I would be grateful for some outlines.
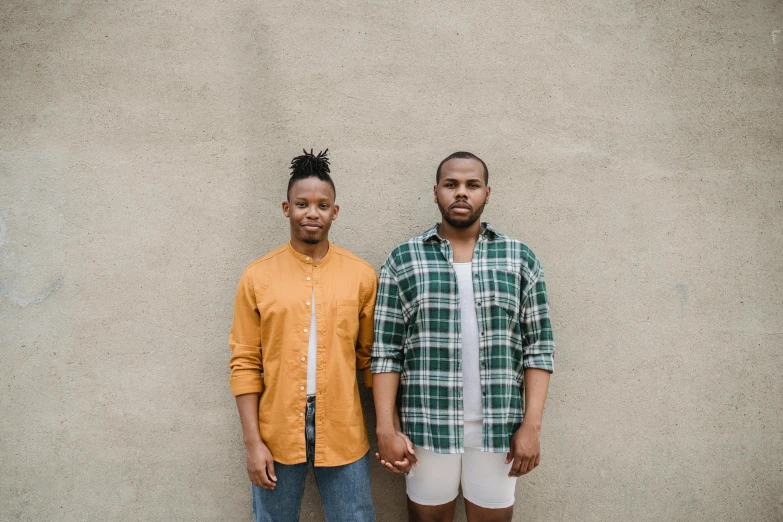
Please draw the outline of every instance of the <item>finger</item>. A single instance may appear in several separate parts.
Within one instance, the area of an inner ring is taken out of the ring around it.
[[[394,473],[400,473],[400,471],[391,464],[393,463],[387,462],[386,461],[385,466],[389,471],[390,471]]]
[[[506,456],[505,461],[504,463],[507,464],[511,463],[513,459],[513,456],[511,451],[509,451]]]
[[[406,460],[413,466],[418,466],[418,461],[415,455],[411,452],[406,451],[405,454],[405,460]]]
[[[382,462],[381,457],[380,459],[380,455],[379,453],[375,453],[375,455],[376,459],[380,462]]]
[[[538,465],[538,457],[536,457],[530,459],[528,465],[527,473],[528,473],[534,470]]]
[[[398,461],[394,463],[395,467],[402,473],[408,473],[413,465],[406,459],[401,460],[403,461]]]
[[[413,454],[415,453],[414,448],[414,446],[411,440],[404,434],[400,433],[400,435],[404,440],[406,444],[406,448],[408,453]]]
[[[268,478],[266,469],[263,469],[256,473],[256,478],[258,482],[257,485],[262,488],[270,490],[274,488],[275,484]]]
[[[538,467],[540,464],[540,454],[536,457],[535,462],[535,466],[533,467]]]
[[[528,472],[529,464],[531,459],[528,457],[522,457],[517,476],[518,477],[524,475]]]
[[[519,471],[521,464],[521,459],[518,457],[514,457],[513,462],[508,474],[509,477],[518,477],[519,475]]]
[[[267,466],[266,473],[272,481],[277,481],[277,479],[274,468],[274,462],[271,458],[267,460]]]

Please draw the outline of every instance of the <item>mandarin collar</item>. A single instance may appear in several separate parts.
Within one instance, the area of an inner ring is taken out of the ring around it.
[[[331,259],[333,252],[333,247],[332,243],[327,240],[329,247],[327,252],[324,257],[320,260],[318,262],[314,263],[311,256],[299,252],[294,249],[290,241],[287,244],[287,249],[290,254],[296,259],[302,263],[310,265],[321,266],[327,263]]]

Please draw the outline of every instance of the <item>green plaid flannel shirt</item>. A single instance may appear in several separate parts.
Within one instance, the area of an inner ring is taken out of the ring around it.
[[[407,434],[415,445],[440,453],[463,453],[463,389],[459,295],[451,245],[437,234],[437,225],[425,233],[397,246],[391,253],[381,270],[375,310],[375,338],[372,354],[371,373],[396,372],[401,373],[397,400],[403,432]],[[488,452],[508,452],[511,438],[523,419],[524,369],[538,368],[553,372],[554,345],[542,268],[532,251],[520,242],[498,233],[483,222],[483,230],[475,247],[472,266],[476,312],[480,335],[480,375],[484,412],[482,450]]]

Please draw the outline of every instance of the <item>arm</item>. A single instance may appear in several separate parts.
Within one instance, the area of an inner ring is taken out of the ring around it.
[[[274,461],[271,453],[260,437],[258,418],[259,394],[252,393],[236,396],[236,402],[240,417],[243,434],[243,439],[247,452],[247,467],[248,475],[252,483],[264,489],[274,489],[277,478],[274,471]]]
[[[525,416],[521,426],[512,437],[506,463],[514,461],[508,476],[520,476],[533,470],[540,462],[540,438],[545,400],[553,367],[554,345],[549,314],[549,309],[543,272],[537,260],[533,264],[530,282],[523,295],[522,330],[525,351],[523,355],[524,377]]]
[[[378,437],[379,451],[375,457],[388,469],[396,473],[409,471],[411,465],[418,465],[411,441],[401,431],[396,405],[396,397],[400,374],[395,372],[387,372],[374,375],[373,394],[377,420],[376,433]]]
[[[373,383],[373,377],[370,370],[371,360],[371,352],[373,341],[374,318],[375,304],[377,293],[377,280],[373,271],[372,276],[366,286],[367,291],[361,302],[361,308],[359,314],[359,327],[357,339],[356,360],[356,365],[357,369],[362,371],[365,386],[372,389]]]
[[[239,283],[235,299],[233,319],[229,342],[232,352],[230,363],[231,375],[229,382],[238,407],[243,434],[243,438],[247,451],[247,469],[250,480],[258,486],[267,489],[274,488],[275,475],[272,455],[261,439],[259,428],[259,399],[264,387],[262,376],[261,337],[261,321],[255,294],[255,287],[250,273],[246,269]]]
[[[416,462],[412,445],[407,437],[401,433],[400,422],[396,406],[396,397],[404,359],[403,347],[404,323],[399,287],[393,268],[392,256],[389,257],[380,274],[375,310],[375,343],[372,350],[373,393],[376,410],[377,422],[376,431],[379,441],[379,452],[376,456],[391,472],[408,472],[411,464]]]
[[[511,438],[510,449],[506,459],[507,464],[514,461],[509,473],[509,477],[518,477],[531,471],[540,464],[540,436],[544,406],[551,374],[547,370],[528,368],[525,372],[525,417],[520,427]]]

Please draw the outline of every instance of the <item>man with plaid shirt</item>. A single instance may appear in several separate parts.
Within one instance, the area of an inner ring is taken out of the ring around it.
[[[452,521],[458,490],[462,486],[468,522],[511,521],[516,478],[534,469],[540,462],[540,431],[550,374],[553,370],[554,346],[542,267],[531,250],[522,243],[499,233],[478,219],[489,199],[488,170],[483,160],[468,152],[456,152],[442,161],[437,170],[434,196],[443,220],[427,232],[395,247],[381,270],[375,313],[375,341],[372,358],[379,452],[376,456],[390,471],[406,474],[409,521]]]

